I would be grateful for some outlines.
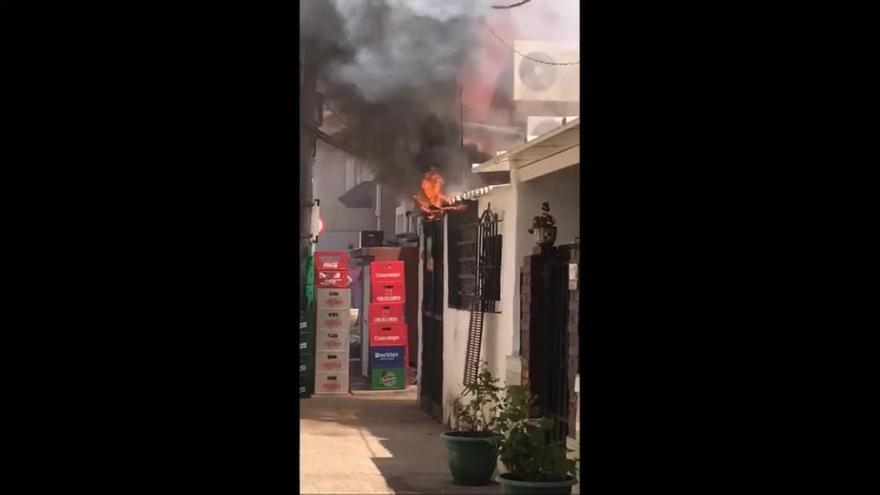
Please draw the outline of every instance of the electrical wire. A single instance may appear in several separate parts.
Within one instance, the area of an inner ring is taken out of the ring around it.
[[[533,58],[518,51],[512,46],[502,38],[490,27],[487,25],[485,26],[489,32],[510,50],[526,59],[530,60],[534,62],[543,64],[548,65],[563,66],[576,65],[580,64],[580,61],[570,62],[550,62],[538,59]]]
[[[530,2],[532,0],[523,0],[518,3],[513,4],[504,6],[492,6],[493,9],[510,9]]]
[[[307,123],[301,121],[301,124],[309,131],[313,133],[315,137],[340,150],[354,156],[360,156],[351,149],[347,147],[342,145],[332,138],[331,136]],[[317,148],[315,148],[316,153]]]

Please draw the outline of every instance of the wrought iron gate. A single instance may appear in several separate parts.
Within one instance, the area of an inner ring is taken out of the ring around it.
[[[546,251],[542,262],[546,268],[541,274],[532,273],[542,278],[538,286],[544,290],[533,292],[533,298],[541,298],[536,307],[542,308],[538,316],[539,320],[531,325],[530,350],[530,369],[532,393],[536,395],[543,415],[556,420],[556,429],[553,436],[556,440],[564,440],[569,430],[569,408],[568,363],[569,349],[568,326],[569,308],[568,265],[571,255],[569,246],[559,246]]]
[[[442,221],[427,221],[422,224],[423,233],[422,237],[423,261],[423,300],[421,310],[423,340],[422,345],[422,363],[420,401],[421,407],[432,417],[442,422],[443,358],[443,318],[444,296],[443,264],[444,252],[443,225]]]

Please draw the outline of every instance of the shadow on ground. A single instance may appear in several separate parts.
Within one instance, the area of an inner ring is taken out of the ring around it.
[[[431,418],[416,405],[415,392],[412,387],[409,391],[393,393],[385,392],[332,397],[315,397],[301,401],[301,493],[398,493],[471,494],[500,493],[500,486],[495,483],[482,487],[466,487],[453,485],[447,466],[445,447],[440,435],[447,428]]]

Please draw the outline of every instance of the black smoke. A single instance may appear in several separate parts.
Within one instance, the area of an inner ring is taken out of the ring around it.
[[[401,192],[415,192],[425,171],[432,167],[440,170],[451,187],[463,187],[471,163],[483,162],[490,157],[471,146],[463,147],[459,79],[460,69],[472,54],[474,43],[473,36],[486,6],[484,2],[466,0],[302,0],[301,5],[301,42],[306,51],[306,59],[317,67],[330,108],[344,119],[346,128],[331,137],[337,145],[369,161],[381,182]]]

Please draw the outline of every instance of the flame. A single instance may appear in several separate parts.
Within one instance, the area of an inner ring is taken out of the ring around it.
[[[447,210],[461,211],[467,208],[465,204],[455,205],[445,205],[451,198],[443,192],[443,188],[445,181],[438,171],[431,169],[424,176],[421,182],[421,190],[419,195],[412,195],[413,199],[419,206],[425,216],[429,220],[434,220],[443,216]]]

